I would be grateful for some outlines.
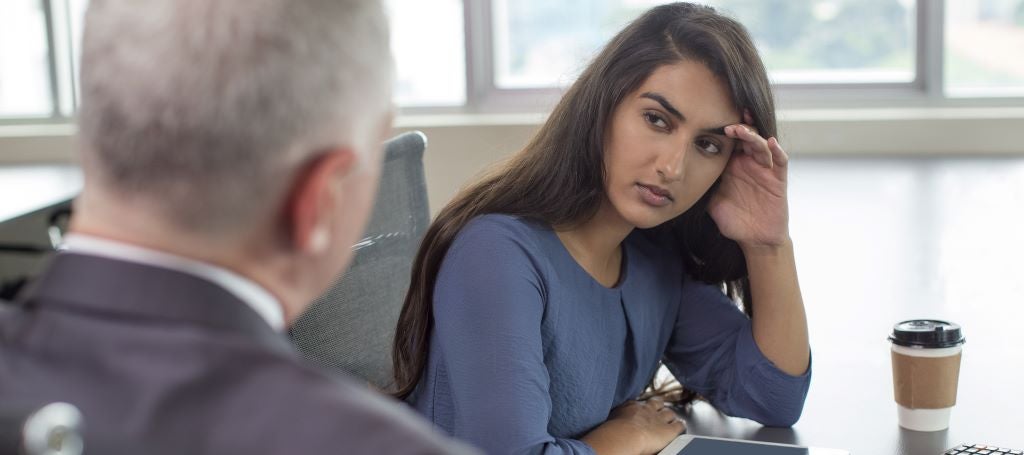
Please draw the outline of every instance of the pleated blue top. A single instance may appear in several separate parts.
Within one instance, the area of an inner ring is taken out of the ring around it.
[[[593,450],[578,439],[608,419],[610,410],[638,396],[653,377],[661,359],[686,388],[700,393],[725,414],[748,418],[772,426],[791,426],[799,418],[809,385],[810,371],[795,377],[782,372],[762,354],[753,340],[750,321],[718,287],[686,279],[678,251],[666,242],[657,242],[640,230],[635,231],[623,242],[624,266],[618,287],[608,288],[597,282],[574,260],[550,227],[520,218],[493,214],[476,217],[462,229],[446,255],[437,278],[433,304],[434,325],[430,341],[428,366],[409,403],[445,432],[493,453],[591,454]]]

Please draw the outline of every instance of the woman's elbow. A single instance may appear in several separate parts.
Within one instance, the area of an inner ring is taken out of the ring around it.
[[[802,413],[802,405],[793,409],[789,409],[781,410],[777,409],[766,414],[764,419],[755,419],[759,423],[768,427],[793,427],[799,420]]]
[[[768,427],[791,427],[798,422],[802,414],[806,395],[802,394],[795,396],[779,396],[775,394],[746,395],[742,401],[732,401],[730,408],[735,411],[737,417],[744,417]]]

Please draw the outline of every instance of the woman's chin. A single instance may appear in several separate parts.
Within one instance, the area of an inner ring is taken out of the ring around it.
[[[667,217],[660,214],[647,213],[643,214],[636,214],[627,218],[627,222],[636,228],[641,229],[649,229],[660,225],[670,220],[673,217]]]

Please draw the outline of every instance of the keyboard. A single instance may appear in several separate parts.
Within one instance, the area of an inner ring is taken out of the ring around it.
[[[1024,451],[1005,448],[981,444],[962,444],[943,453],[946,455],[1007,455],[1020,455],[1024,454]]]

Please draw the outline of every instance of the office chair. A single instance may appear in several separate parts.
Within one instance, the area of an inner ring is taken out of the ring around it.
[[[0,407],[0,455],[81,455],[83,448],[82,432],[83,418],[79,410],[73,405],[58,402],[27,410],[11,409],[7,407]]]
[[[0,242],[0,253],[11,253],[15,254],[19,253],[32,255],[52,253],[61,243],[72,213],[71,200],[67,200],[58,203],[48,209],[49,213],[47,220],[46,231],[49,241],[49,245],[42,245],[11,243],[6,243]]]
[[[412,261],[430,220],[422,158],[426,147],[426,135],[415,130],[398,136],[385,143],[385,156],[378,195],[372,216],[363,239],[354,246],[355,256],[349,268],[325,294],[315,300],[306,312],[298,318],[289,331],[292,341],[305,356],[321,366],[349,373],[365,380],[377,388],[386,389],[390,386],[392,369],[391,350],[397,321],[409,283]]]
[[[40,258],[53,254],[62,242],[72,212],[71,199],[58,203],[44,210],[48,213],[46,224],[46,235],[49,241],[49,245],[44,245],[24,243],[13,243],[0,241],[0,255],[14,255]],[[4,299],[12,301],[18,293],[28,282],[30,278],[28,271],[24,271],[12,277],[0,280],[0,304]]]

